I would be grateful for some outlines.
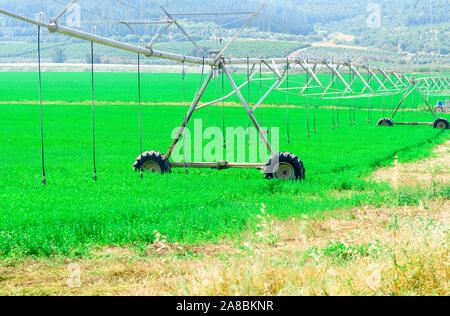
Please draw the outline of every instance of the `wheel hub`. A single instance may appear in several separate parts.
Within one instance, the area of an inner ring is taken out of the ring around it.
[[[161,168],[158,163],[157,163],[153,161],[149,161],[145,163],[144,162],[143,169],[144,171],[148,171],[154,173],[162,173]]]
[[[295,173],[294,169],[290,164],[286,163],[280,163],[274,175],[275,178],[284,179],[292,179],[295,177]]]

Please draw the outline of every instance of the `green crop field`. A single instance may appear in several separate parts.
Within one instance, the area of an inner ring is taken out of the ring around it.
[[[286,143],[286,109],[282,107],[268,107],[257,113],[265,127],[280,127],[280,150],[293,152],[303,160],[306,168],[306,180],[302,182],[269,181],[257,170],[191,170],[187,175],[182,168],[164,176],[149,174],[142,180],[131,168],[139,152],[139,138],[136,75],[130,74],[96,73],[96,101],[118,103],[96,106],[96,124],[98,183],[92,183],[92,122],[90,105],[78,104],[90,99],[90,75],[86,73],[47,73],[43,75],[43,99],[54,103],[44,105],[46,171],[48,176],[48,186],[40,186],[41,176],[40,133],[38,93],[35,73],[0,73],[0,257],[22,256],[83,255],[93,246],[112,245],[128,245],[137,247],[153,242],[155,229],[166,235],[171,242],[194,243],[239,237],[239,232],[254,226],[254,220],[264,202],[268,214],[281,219],[330,210],[369,204],[397,203],[393,189],[387,185],[368,181],[367,177],[377,168],[391,163],[397,154],[402,161],[426,157],[435,145],[448,139],[448,132],[426,126],[385,128],[376,127],[376,121],[384,115],[383,111],[368,112],[366,99],[354,101],[354,110],[309,109],[309,124],[311,135],[307,137],[307,108],[290,108],[290,124],[291,144]],[[142,112],[144,150],[167,151],[173,128],[181,124],[188,107],[180,105],[184,100],[180,74],[143,74],[143,98],[144,102],[165,103],[169,105],[143,105]],[[243,109],[238,107],[225,107],[227,126],[247,127],[248,120]],[[215,107],[198,112],[194,117],[204,119],[204,126],[222,126],[222,108]],[[198,84],[199,75],[188,75],[186,82],[187,99],[191,99]],[[419,197],[402,190],[398,204],[417,203]],[[431,113],[412,111],[402,115],[432,122]],[[279,92],[268,99],[267,104],[283,105],[287,97]],[[259,95],[259,85],[253,85],[251,91],[254,101]],[[332,120],[340,114],[340,127],[332,130]],[[289,102],[304,106],[305,100],[294,96]],[[384,109],[385,102],[373,103],[374,108]],[[349,191],[345,197],[334,195],[335,191]],[[350,112],[355,118],[355,123],[350,124]],[[208,91],[207,98],[214,96],[214,91]],[[368,115],[373,118],[368,125]],[[314,135],[314,112],[316,131]]]
[[[291,52],[309,46],[303,43],[271,40],[238,40],[231,45],[228,51],[228,57],[282,57],[287,55]],[[90,44],[81,42],[65,42],[63,37],[60,42],[42,42],[42,53],[41,57],[44,62],[52,62],[55,49],[60,49],[66,58],[65,62],[72,63],[86,62],[90,53]],[[6,42],[2,43],[2,50],[0,53],[0,60],[18,62],[31,62],[37,60],[36,43],[32,42]],[[99,45],[95,45],[95,54],[101,57],[120,63],[134,63],[136,59],[136,55],[132,53]],[[193,51],[193,54],[198,54],[191,42],[181,41],[171,41],[156,44],[155,49],[167,51],[182,54],[186,54],[186,52]],[[210,40],[204,40],[197,43],[206,51],[213,49],[222,49],[226,43],[219,45],[214,41]],[[161,61],[152,59],[151,63],[161,63]],[[264,50],[264,56],[259,55]],[[136,42],[131,42],[131,44],[136,44]]]

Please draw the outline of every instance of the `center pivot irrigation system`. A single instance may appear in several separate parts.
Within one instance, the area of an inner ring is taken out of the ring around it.
[[[42,14],[39,20],[31,19],[0,8],[0,13],[38,26],[40,53],[40,28],[46,28],[52,33],[59,33],[91,42],[91,53],[93,43],[99,44],[136,53],[140,56],[153,57],[182,63],[184,69],[185,63],[202,65],[202,74],[198,89],[182,124],[166,154],[153,151],[143,152],[141,147],[141,154],[134,163],[134,170],[142,172],[147,171],[159,173],[169,173],[172,168],[211,168],[220,170],[232,168],[250,168],[262,170],[267,178],[275,178],[301,180],[305,178],[305,168],[298,156],[287,152],[275,153],[266,135],[255,116],[255,112],[273,91],[280,91],[286,93],[287,105],[291,94],[307,98],[311,96],[326,100],[343,99],[368,98],[375,96],[392,96],[396,94],[404,94],[391,118],[381,119],[377,124],[381,126],[392,126],[396,124],[428,124],[438,128],[450,128],[446,119],[436,117],[428,102],[428,97],[433,94],[448,93],[450,86],[450,77],[433,77],[416,79],[377,67],[354,64],[350,62],[335,62],[331,60],[317,60],[297,58],[227,58],[225,54],[231,45],[260,13],[266,5],[264,3],[256,12],[170,13],[161,6],[166,18],[142,21],[118,21],[140,38],[140,46],[114,40],[61,25],[58,20],[78,1],[74,0],[55,18],[45,22]],[[262,141],[271,153],[271,159],[266,163],[233,163],[225,161],[205,163],[201,162],[173,162],[169,161],[175,147],[182,137],[189,122],[195,112],[211,105],[223,102],[233,96],[237,96],[259,134]],[[245,25],[219,50],[205,52],[182,27],[177,17],[204,15],[231,15],[247,15]],[[432,123],[394,123],[393,119],[406,98],[415,90],[419,92],[436,120]],[[201,57],[187,56],[153,49],[155,42],[172,26],[176,26],[196,48]],[[211,81],[222,76],[222,88],[225,77],[233,89],[227,95],[223,94],[221,98],[201,104],[202,98]],[[267,89],[253,107],[240,91],[254,82],[258,82],[262,88],[262,81],[270,83],[263,86]],[[150,43],[146,43],[135,30],[134,26],[142,24],[161,24]],[[231,67],[246,67],[247,71],[246,81],[238,86],[231,73]],[[303,83],[291,80],[293,73],[305,74],[306,79]],[[95,161],[95,133],[94,136],[94,180],[96,180]],[[204,78],[204,69],[209,69],[208,75]],[[43,182],[45,185],[45,168],[43,168]],[[262,67],[266,70],[262,77]],[[288,142],[289,140],[289,122],[288,124]]]
[[[404,91],[401,99],[390,118],[383,118],[378,122],[378,126],[410,125],[431,125],[435,128],[450,129],[450,125],[447,119],[436,117],[437,111],[430,106],[429,101],[429,96],[436,95],[448,94],[450,89],[449,77],[427,77],[418,79],[412,78],[408,79],[408,85]],[[428,109],[433,116],[435,120],[434,122],[394,122],[394,119],[398,111],[405,100],[409,96],[417,90],[423,99]]]

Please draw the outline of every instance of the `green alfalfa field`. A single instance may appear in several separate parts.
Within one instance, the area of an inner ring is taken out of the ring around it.
[[[370,103],[365,99],[344,102],[320,101],[309,98],[307,108],[305,99],[289,96],[289,116],[290,144],[286,141],[286,94],[276,92],[266,101],[268,105],[256,114],[266,128],[280,126],[280,150],[294,153],[300,157],[306,167],[306,179],[302,182],[285,182],[265,179],[257,170],[190,170],[188,174],[181,168],[168,175],[145,174],[143,181],[131,168],[139,152],[139,136],[136,74],[126,73],[97,73],[95,77],[96,121],[96,143],[98,182],[92,182],[92,123],[90,81],[90,73],[43,73],[43,80],[45,160],[48,185],[41,186],[41,152],[37,73],[0,73],[0,257],[40,256],[84,256],[95,246],[122,246],[139,247],[154,242],[156,230],[167,237],[168,242],[195,244],[239,238],[241,232],[254,228],[263,203],[267,213],[280,220],[339,209],[347,209],[360,206],[413,205],[418,203],[422,193],[405,189],[397,195],[388,183],[377,183],[367,179],[379,167],[389,165],[397,155],[401,162],[420,159],[429,155],[434,147],[450,138],[448,132],[426,126],[376,127],[377,120],[391,113],[398,96],[373,98]],[[188,107],[184,103],[192,99],[200,78],[199,74],[187,74],[184,90],[180,74],[142,74],[142,130],[144,150],[157,150],[164,153],[170,144],[173,129],[181,124]],[[248,119],[243,107],[225,106],[225,119],[227,126],[248,127]],[[203,126],[222,126],[222,107],[217,106],[199,111],[194,117],[203,120]],[[413,110],[399,113],[399,120],[433,121],[432,115],[421,105],[420,111]],[[213,85],[204,98],[220,97],[221,91]],[[255,102],[260,93],[259,85],[251,85],[251,102]],[[415,96],[405,107],[414,109],[420,100]],[[445,186],[439,194],[449,196]],[[438,98],[432,98],[430,103],[435,104]],[[235,77],[242,81],[245,75]]]

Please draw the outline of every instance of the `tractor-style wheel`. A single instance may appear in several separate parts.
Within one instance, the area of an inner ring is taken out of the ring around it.
[[[266,180],[267,179],[272,179],[297,180],[301,180],[305,179],[305,169],[302,161],[298,157],[293,154],[285,152],[277,153],[278,154],[273,155],[267,163],[264,170]]]
[[[133,166],[134,171],[138,171],[142,170],[144,172],[161,173],[159,174],[170,173],[171,171],[170,163],[167,158],[162,154],[158,152],[154,151],[148,151],[140,155],[136,160]]]
[[[379,126],[383,126],[392,127],[394,125],[392,120],[387,118],[383,118],[379,120],[377,125]]]
[[[439,118],[433,123],[434,128],[449,129],[450,129],[450,124],[448,120],[444,118]]]
[[[434,112],[437,113],[445,113],[445,111],[443,107],[441,106],[437,106],[436,108],[435,106]]]

